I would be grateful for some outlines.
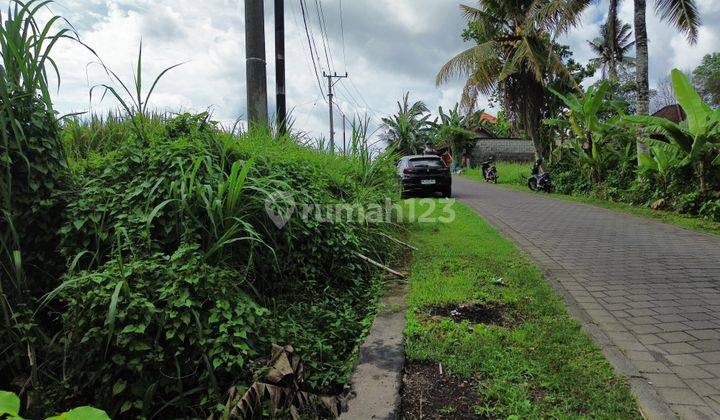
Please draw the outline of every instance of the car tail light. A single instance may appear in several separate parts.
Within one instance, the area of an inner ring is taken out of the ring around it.
[[[406,167],[403,169],[403,173],[406,174],[411,174],[416,172],[412,169],[408,167]]]

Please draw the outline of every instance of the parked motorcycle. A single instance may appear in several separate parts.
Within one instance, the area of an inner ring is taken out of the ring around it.
[[[492,182],[497,184],[498,180],[498,175],[496,167],[494,164],[494,158],[490,156],[490,159],[481,163],[483,177],[486,182]]]
[[[553,187],[551,178],[549,173],[542,171],[541,168],[543,161],[542,159],[538,159],[534,164],[531,171],[531,174],[528,180],[528,187],[533,191],[543,191],[549,193],[553,191]]]

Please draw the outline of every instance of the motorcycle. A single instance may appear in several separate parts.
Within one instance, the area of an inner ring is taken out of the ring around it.
[[[497,184],[498,180],[498,175],[496,167],[494,164],[494,159],[492,156],[490,159],[481,163],[483,177],[486,182],[492,182]]]
[[[535,191],[543,191],[549,193],[553,191],[553,187],[551,178],[549,173],[541,171],[542,159],[538,159],[535,163],[532,168],[530,177],[528,179],[528,186],[530,190]]]

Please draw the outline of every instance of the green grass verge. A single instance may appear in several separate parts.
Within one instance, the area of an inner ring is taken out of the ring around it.
[[[540,270],[486,222],[460,202],[452,205],[457,217],[450,223],[417,223],[410,229],[410,238],[416,248],[411,269],[406,351],[407,358],[415,360],[431,360],[441,363],[448,372],[473,382],[480,396],[475,409],[478,414],[492,417],[545,418],[591,417],[596,418],[640,418],[636,404],[626,380],[615,375],[600,350],[581,330],[579,324],[568,315],[561,301],[543,278]],[[429,305],[466,302],[490,302],[505,306],[509,317],[515,320],[511,327],[473,325],[428,317],[424,308]],[[447,216],[440,205],[435,215]],[[496,278],[503,278],[505,285],[494,284]]]
[[[625,203],[620,203],[582,195],[569,195],[557,193],[549,194],[549,196],[560,199],[592,205],[654,219],[679,226],[684,228],[716,234],[720,234],[720,223],[667,211],[655,210],[645,207],[640,207]],[[527,180],[532,165],[519,163],[497,162],[497,167],[499,175],[499,184],[508,187],[523,191],[530,192],[527,186]],[[481,169],[470,169],[463,172],[463,176],[474,180],[483,181]]]
[[[527,179],[530,173],[531,168],[531,164],[524,163],[504,162],[496,162],[496,166],[498,173],[498,184],[509,185],[519,185],[523,186],[527,184]],[[464,169],[462,175],[472,179],[483,181],[483,176],[481,168],[472,168],[470,169]]]

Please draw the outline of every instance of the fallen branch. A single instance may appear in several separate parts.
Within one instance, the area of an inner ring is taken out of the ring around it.
[[[416,251],[419,249],[411,245],[393,237],[384,233],[380,232],[379,233],[380,235],[385,237],[397,243],[405,246]]]
[[[383,269],[397,277],[405,279],[403,278],[407,277],[401,273],[394,270],[388,267],[383,264],[372,259],[364,255],[357,252],[354,252],[357,256],[371,264]]]

